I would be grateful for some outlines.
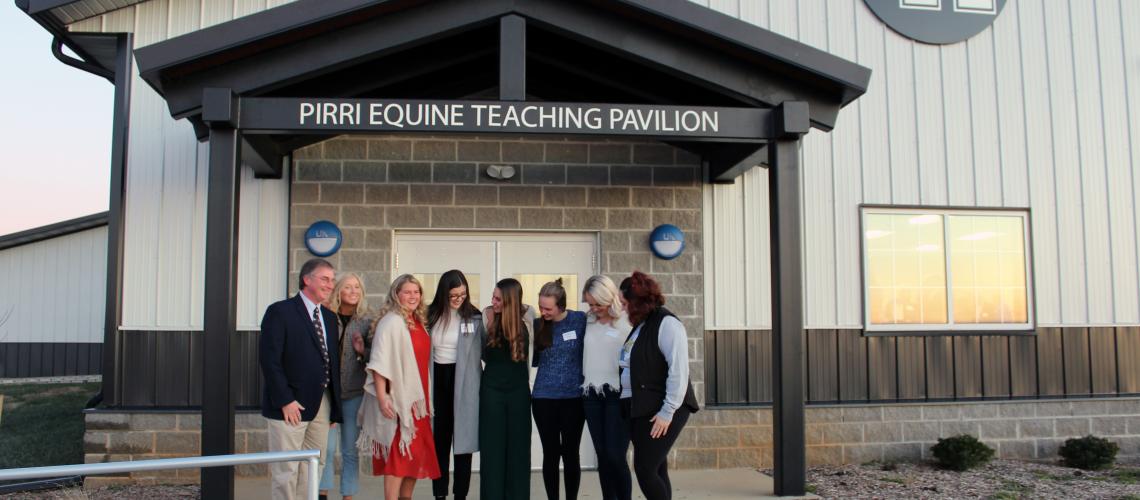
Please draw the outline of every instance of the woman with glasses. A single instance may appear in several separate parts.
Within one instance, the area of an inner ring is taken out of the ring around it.
[[[432,484],[434,498],[441,499],[447,497],[449,461],[454,448],[454,499],[464,499],[468,495],[472,468],[472,454],[478,450],[480,380],[482,376],[481,360],[486,332],[480,312],[470,301],[468,283],[463,273],[457,270],[449,270],[441,276],[427,315],[432,342],[434,433],[436,454],[441,474]]]

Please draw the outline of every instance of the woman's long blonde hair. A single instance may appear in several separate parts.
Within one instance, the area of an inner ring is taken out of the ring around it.
[[[381,308],[373,324],[373,330],[377,323],[390,312],[395,312],[403,316],[408,326],[409,330],[414,329],[415,325],[413,317],[426,327],[426,307],[423,300],[423,287],[420,281],[410,274],[403,274],[396,278],[393,282],[386,297],[385,303]],[[398,294],[402,287],[408,283],[412,283],[420,289],[421,295],[421,300],[415,310],[411,311],[412,315],[405,313],[399,302]]]
[[[336,314],[340,315],[341,297],[341,293],[346,284],[349,279],[355,279],[359,285],[361,290],[361,296],[352,317],[355,318],[366,312],[368,308],[364,283],[359,274],[348,272],[342,275],[336,284],[331,295],[329,308]]]

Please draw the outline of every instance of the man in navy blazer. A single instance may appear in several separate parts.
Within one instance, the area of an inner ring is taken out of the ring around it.
[[[307,449],[321,449],[320,464],[315,472],[297,462],[270,463],[272,499],[291,499],[305,497],[308,480],[319,481],[319,471],[323,469],[330,422],[342,422],[340,407],[340,378],[337,319],[333,311],[321,305],[327,301],[335,285],[335,269],[325,259],[313,258],[304,264],[300,272],[299,293],[294,297],[277,302],[268,307],[262,320],[259,344],[260,364],[264,380],[262,414],[268,421],[268,446],[270,451],[289,451]]]

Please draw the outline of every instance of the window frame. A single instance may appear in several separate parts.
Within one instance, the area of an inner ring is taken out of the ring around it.
[[[859,237],[863,331],[865,336],[880,336],[977,335],[981,333],[999,335],[1035,335],[1037,322],[1035,302],[1035,291],[1031,210],[1027,207],[975,207],[953,206],[860,204]],[[870,320],[869,285],[868,273],[869,257],[866,245],[866,217],[872,214],[938,215],[943,218],[943,241],[946,270],[945,278],[947,313],[947,322],[935,324],[907,324],[875,325]],[[955,215],[975,215],[1016,216],[1022,219],[1026,288],[1027,323],[1012,324],[990,323],[985,324],[967,323],[957,324],[953,322],[953,298],[948,217]]]

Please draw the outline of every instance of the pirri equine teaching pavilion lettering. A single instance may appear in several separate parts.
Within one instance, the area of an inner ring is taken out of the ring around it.
[[[399,128],[423,126],[441,128],[456,126],[461,127],[470,121],[474,127],[524,127],[529,129],[600,130],[605,126],[614,129],[665,132],[677,131],[714,133],[719,130],[719,114],[716,110],[648,109],[628,109],[554,105],[474,104],[398,103],[371,102],[366,105],[360,102],[302,102],[299,107],[300,124],[389,126]]]
[[[435,131],[439,132],[603,134],[661,136],[751,138],[764,137],[768,109],[577,103],[548,103],[481,101],[440,101],[344,99],[248,98],[241,101],[242,128],[274,130],[323,130],[353,132],[376,131]]]

